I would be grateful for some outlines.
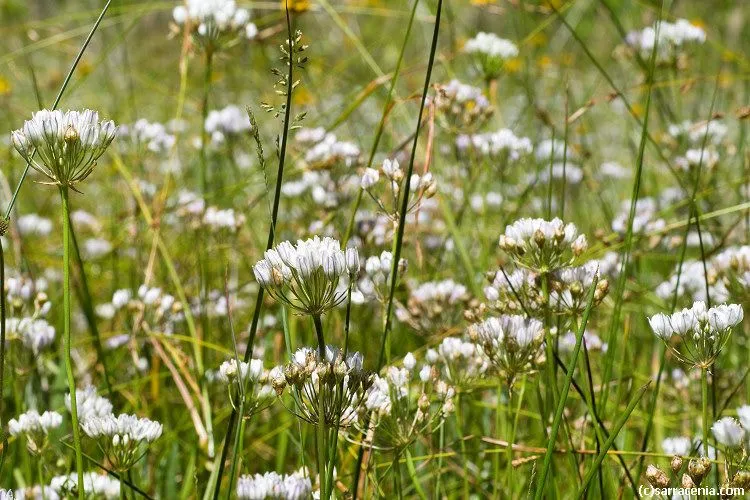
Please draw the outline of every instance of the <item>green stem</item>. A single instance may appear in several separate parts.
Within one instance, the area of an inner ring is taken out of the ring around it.
[[[708,398],[708,381],[707,368],[703,367],[702,370],[701,384],[702,392],[702,430],[703,432],[702,443],[704,455],[708,458],[709,435],[708,431],[709,427]]]
[[[241,400],[238,413],[240,420],[239,429],[235,436],[234,448],[230,470],[229,481],[227,492],[227,500],[231,499],[233,495],[233,487],[236,476],[237,475],[238,465],[242,451],[242,447],[246,422],[244,415],[244,407],[245,399],[244,395],[240,395]]]
[[[551,432],[549,437],[548,444],[544,459],[542,471],[536,488],[535,499],[540,500],[544,497],[545,484],[548,473],[552,463],[552,456],[555,446],[557,435],[561,424],[566,401],[577,363],[578,357],[580,352],[584,334],[593,305],[594,295],[598,281],[598,274],[594,279],[588,292],[587,305],[583,315],[582,321],[576,334],[576,343],[567,370],[566,378],[561,391],[554,417]],[[554,362],[554,358],[549,358],[546,362],[549,364]],[[612,435],[617,435],[615,430]]]
[[[421,500],[427,500],[426,495],[421,485],[417,476],[415,465],[408,447],[405,450],[405,457],[408,471],[413,485],[414,485],[415,491]]]
[[[70,283],[70,228],[68,190],[67,186],[60,186],[62,205],[63,229],[63,266],[64,270],[63,291],[63,305],[64,319],[63,323],[65,350],[65,361],[71,404],[71,410],[76,466],[78,478],[78,494],[79,500],[84,500],[83,464],[80,431],[78,419],[76,392],[76,385],[73,370],[71,354],[71,306]]]
[[[203,196],[207,196],[208,188],[207,161],[207,143],[209,139],[205,125],[208,113],[208,105],[212,73],[213,49],[210,45],[206,47],[205,53],[206,61],[205,66],[203,95],[201,113],[202,111],[201,132],[200,163],[201,184]]]
[[[4,250],[0,242],[0,426],[4,424],[2,417],[4,414],[4,375],[5,357],[6,351],[5,347],[6,341],[6,304],[5,283],[4,260]]]

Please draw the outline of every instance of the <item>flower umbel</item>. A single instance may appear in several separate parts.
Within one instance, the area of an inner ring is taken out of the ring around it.
[[[11,139],[13,145],[30,166],[46,176],[51,184],[71,187],[86,179],[92,172],[98,159],[105,151],[115,137],[116,127],[113,121],[100,121],[97,112],[87,109],[83,111],[56,111],[42,110],[34,113],[31,120],[25,122],[23,128],[12,132]],[[38,160],[34,158],[35,151],[38,155]]]
[[[320,238],[316,237],[306,240],[299,240],[295,246],[287,241],[265,252],[265,258],[256,263],[253,269],[257,281],[268,293],[278,301],[301,313],[319,316],[340,304],[346,297],[346,291],[339,288],[339,284],[342,278],[350,279],[357,275],[360,265],[357,249],[350,248],[345,251],[341,250],[339,242],[329,237]]]
[[[707,309],[704,302],[698,301],[690,308],[679,311],[671,315],[657,314],[649,318],[649,323],[653,331],[673,352],[683,362],[705,369],[711,366],[728,340],[734,327],[742,322],[743,316],[743,310],[741,306],[736,304],[724,304]],[[672,342],[673,337],[681,340],[680,345],[676,347]]]

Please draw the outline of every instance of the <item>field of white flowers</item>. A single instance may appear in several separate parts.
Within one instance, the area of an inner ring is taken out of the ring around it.
[[[0,403],[0,499],[402,499],[743,498],[750,489],[750,344],[743,310],[750,306],[750,38],[750,5],[742,1],[652,0],[0,0]]]

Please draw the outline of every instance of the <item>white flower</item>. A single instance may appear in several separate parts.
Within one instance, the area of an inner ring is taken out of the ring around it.
[[[258,500],[272,499],[299,500],[309,498],[312,493],[312,485],[307,469],[302,468],[290,475],[281,475],[275,472],[268,472],[264,474],[245,475],[240,477],[237,484],[237,497],[241,499]]]
[[[83,389],[77,389],[76,394],[77,413],[80,422],[82,422],[92,417],[103,417],[111,414],[113,407],[111,402],[107,399],[98,395],[95,387],[89,385]],[[71,398],[69,393],[65,395],[65,404],[68,410],[71,411]]]
[[[113,121],[99,121],[98,113],[89,109],[82,111],[56,111],[42,110],[34,113],[31,120],[26,121],[22,129],[14,131],[11,138],[15,148],[30,165],[48,178],[52,183],[65,186],[74,185],[86,179],[92,172],[97,160],[105,151],[115,137],[116,129]],[[32,158],[35,150],[38,159]]]
[[[91,498],[116,499],[120,497],[120,482],[116,479],[105,474],[101,474],[93,472],[86,472],[83,476],[84,489],[87,498]],[[77,473],[72,473],[68,475],[52,477],[49,487],[64,498],[69,498],[75,496],[74,493],[77,491],[78,479]]]
[[[205,123],[205,129],[215,143],[219,144],[224,142],[227,136],[236,136],[242,133],[252,131],[252,126],[248,114],[236,105],[230,105],[222,109],[209,111]]]
[[[29,235],[46,236],[50,234],[53,228],[53,222],[49,219],[33,213],[31,214],[26,214],[19,217],[16,222],[19,232],[23,235]]]
[[[665,454],[684,457],[690,455],[692,450],[692,443],[690,438],[681,436],[679,437],[670,437],[663,440],[661,444],[663,450]]]
[[[248,29],[250,14],[246,9],[238,8],[234,0],[186,0],[186,4],[175,7],[173,11],[173,20],[179,25],[183,25],[190,21],[196,33],[201,37],[215,41],[219,39],[222,35],[227,36],[240,33],[251,39],[257,34],[257,30]]]
[[[362,189],[368,189],[378,183],[379,177],[379,171],[375,169],[371,168],[367,168],[362,176],[360,184]]]
[[[714,423],[711,430],[718,443],[732,449],[737,448],[741,446],[745,435],[745,431],[741,425],[733,418],[729,417],[724,417]]]
[[[329,237],[320,238],[316,236],[309,240],[298,240],[296,246],[287,241],[265,252],[264,259],[257,262],[253,268],[256,279],[274,298],[301,312],[312,314],[321,314],[341,303],[346,298],[346,293],[338,288],[341,278],[350,279],[359,271],[359,259],[356,249],[351,248],[342,252],[339,242]]]
[[[475,37],[467,41],[464,47],[464,51],[468,53],[480,53],[488,56],[506,59],[518,56],[518,48],[514,43],[508,40],[500,38],[493,33],[478,32]]]
[[[52,429],[59,427],[62,423],[62,415],[53,411],[46,411],[41,415],[35,410],[30,410],[25,413],[20,415],[15,419],[9,420],[8,425],[9,431],[12,436],[16,436],[20,434],[30,434],[40,432],[46,434]]]

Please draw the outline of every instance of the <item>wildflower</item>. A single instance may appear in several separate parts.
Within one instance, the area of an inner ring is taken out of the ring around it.
[[[420,384],[413,384],[416,361],[410,352],[404,359],[403,368],[388,366],[383,377],[376,375],[366,397],[365,408],[374,414],[371,423],[375,428],[373,443],[377,448],[394,450],[397,454],[420,436],[431,433],[445,418],[447,414],[453,407],[452,399],[455,393],[454,389],[445,385],[443,381],[431,377],[421,380]]]
[[[120,490],[121,486],[118,480],[105,474],[101,474],[93,472],[87,472],[83,474],[84,480],[84,487],[87,498],[106,499],[115,499],[120,498]],[[77,492],[78,478],[77,474],[71,474],[69,475],[52,477],[49,487],[51,489],[63,498],[73,498]]]
[[[166,154],[172,149],[176,142],[176,137],[168,131],[166,126],[160,123],[150,122],[145,119],[140,119],[130,126],[124,125],[119,127],[117,133],[118,137],[128,138],[139,148],[144,148],[151,153]]]
[[[90,385],[82,389],[76,390],[76,397],[77,409],[80,421],[84,421],[92,417],[103,417],[112,413],[112,403],[106,398],[97,395],[96,388]],[[65,399],[65,404],[69,411],[71,407],[71,399],[70,394],[66,394]]]
[[[193,35],[202,42],[219,46],[242,36],[252,40],[257,34],[257,29],[254,24],[250,22],[250,12],[246,9],[237,7],[235,0],[186,0],[186,4],[175,7],[173,11],[173,19],[178,26],[186,25],[191,27]]]
[[[572,263],[575,258],[580,256],[588,247],[585,235],[579,235],[576,227],[573,223],[565,224],[557,217],[551,221],[524,218],[517,221],[505,228],[505,233],[500,236],[499,243],[500,248],[507,252],[519,265],[541,273],[546,273],[558,270]]]
[[[464,47],[464,52],[475,55],[477,58],[483,74],[486,80],[491,80],[498,77],[504,61],[508,59],[516,57],[519,53],[518,48],[513,42],[503,39],[492,33],[479,32],[475,37],[467,41]]]
[[[144,418],[139,418],[134,415],[124,414],[117,415],[109,414],[102,416],[93,416],[81,422],[81,427],[86,435],[96,440],[114,469],[123,472],[128,470],[143,457],[149,445],[161,436],[163,428],[160,423]]]
[[[391,252],[384,251],[379,255],[369,256],[365,261],[363,275],[357,283],[353,293],[352,300],[357,303],[363,303],[370,299],[375,299],[382,303],[386,300],[393,261],[393,256]],[[398,272],[399,277],[403,275],[407,268],[407,261],[402,258],[399,260]],[[354,293],[358,294],[356,299]]]
[[[679,19],[674,23],[660,21],[651,26],[646,28],[639,32],[630,32],[626,38],[626,43],[640,52],[641,58],[649,59],[656,43],[657,46],[656,57],[658,62],[670,62],[675,60],[684,46],[690,43],[703,44],[707,38],[704,30],[684,19]]]
[[[36,454],[42,452],[48,443],[48,435],[50,430],[58,428],[62,423],[62,415],[53,411],[46,411],[41,415],[35,410],[30,410],[20,415],[15,419],[10,419],[8,423],[8,429],[11,436],[19,436],[24,435],[27,439],[27,447],[30,452]]]
[[[34,355],[38,355],[43,350],[51,345],[54,341],[56,337],[56,329],[44,319],[40,318],[27,317],[22,319],[14,318],[8,318],[6,321],[6,327],[8,334],[18,336],[25,347],[31,350]]]
[[[309,423],[317,425],[322,419],[325,426],[331,428],[347,428],[356,421],[360,407],[363,403],[367,392],[373,382],[373,374],[363,369],[363,356],[357,352],[344,354],[340,349],[329,345],[325,347],[324,356],[320,355],[317,349],[301,348],[294,353],[293,360],[284,367],[282,376],[275,377],[274,386],[279,395],[288,386],[296,402],[296,408],[290,411]],[[321,400],[323,405],[323,414],[320,413]]]
[[[406,306],[397,306],[396,314],[399,320],[408,324],[422,333],[435,333],[436,329],[443,330],[456,325],[460,320],[464,310],[471,299],[466,286],[449,279],[447,280],[424,283],[411,290]]]
[[[276,397],[272,383],[280,374],[280,368],[269,371],[264,369],[261,359],[251,359],[249,363],[239,361],[239,371],[237,361],[233,359],[221,363],[217,377],[219,381],[227,384],[231,403],[235,409],[242,408],[245,416],[249,417],[272,405]]]
[[[736,449],[741,447],[743,443],[745,435],[745,430],[733,417],[723,417],[714,423],[711,430],[717,442],[718,443],[730,449]]]
[[[587,308],[586,292],[594,282],[599,274],[598,261],[591,261],[581,266],[563,268],[551,274],[550,285],[551,290],[550,297],[551,306],[555,312],[562,314],[580,314]],[[608,292],[609,284],[607,278],[597,279],[596,288],[593,299],[593,306],[599,305]]]
[[[483,378],[490,367],[490,362],[481,345],[477,343],[456,337],[446,337],[439,345],[437,349],[429,349],[426,354],[426,361],[434,369],[438,375],[458,390],[470,390]]]
[[[750,405],[744,405],[737,409],[738,418],[743,428],[750,429]]]
[[[368,189],[378,183],[379,177],[379,171],[375,169],[371,168],[367,168],[362,176],[360,185],[362,189]]]
[[[504,377],[511,388],[517,375],[533,372],[541,355],[540,349],[544,338],[543,324],[537,319],[527,319],[521,316],[492,317],[482,322],[469,327],[469,337],[481,345],[494,370]]]
[[[31,214],[26,214],[19,217],[16,222],[19,232],[23,235],[48,236],[51,232],[53,228],[53,222],[49,219],[33,213]]]
[[[694,303],[690,309],[684,309],[669,316],[661,313],[649,318],[649,323],[653,331],[675,354],[682,361],[704,369],[710,367],[730,337],[732,328],[741,323],[743,316],[743,308],[737,304],[721,305],[707,309],[705,303],[699,301]],[[674,336],[681,340],[681,345],[677,348],[670,342]]]
[[[301,500],[310,498],[312,494],[312,484],[308,472],[304,467],[290,474],[282,475],[272,471],[262,474],[246,475],[239,477],[237,485],[237,497],[241,499],[262,500],[268,499]]]
[[[681,456],[685,457],[690,455],[693,447],[691,440],[687,437],[680,436],[678,437],[670,437],[663,440],[661,444],[663,450],[665,454],[676,456]]]
[[[492,115],[493,109],[489,101],[479,88],[468,85],[454,79],[447,84],[436,86],[437,94],[435,98],[435,104],[440,113],[445,127],[452,131],[464,132],[476,129]]]
[[[356,249],[350,248],[345,251],[341,250],[339,241],[328,237],[320,238],[316,235],[313,239],[299,240],[296,245],[286,241],[265,252],[265,258],[257,262],[253,268],[256,280],[274,298],[301,313],[313,315],[320,315],[335,307],[345,299],[347,292],[339,290],[338,286],[341,279],[352,279],[359,271],[359,257]]]
[[[232,139],[252,130],[252,126],[249,117],[246,112],[237,106],[230,105],[220,110],[213,110],[208,113],[204,126],[207,133],[211,136],[211,140],[216,144],[222,144],[228,139]]]
[[[456,140],[456,144],[460,152],[469,151],[482,156],[485,156],[503,165],[509,162],[516,162],[531,154],[533,150],[533,145],[529,138],[516,136],[514,132],[508,129],[501,129],[497,131],[489,133],[468,135],[459,135]]]
[[[331,133],[327,133],[323,138],[307,150],[304,157],[306,162],[311,168],[318,169],[329,169],[340,163],[347,167],[350,167],[358,162],[361,152],[359,146],[352,142],[344,141],[339,140],[335,134]]]
[[[93,170],[99,157],[103,154],[115,136],[116,128],[113,121],[99,121],[98,113],[89,109],[82,111],[54,111],[42,110],[32,114],[32,119],[25,122],[23,128],[13,132],[11,138],[13,145],[29,165],[47,177],[51,184],[63,186],[74,186],[88,177]],[[38,160],[33,157],[36,150]]]

